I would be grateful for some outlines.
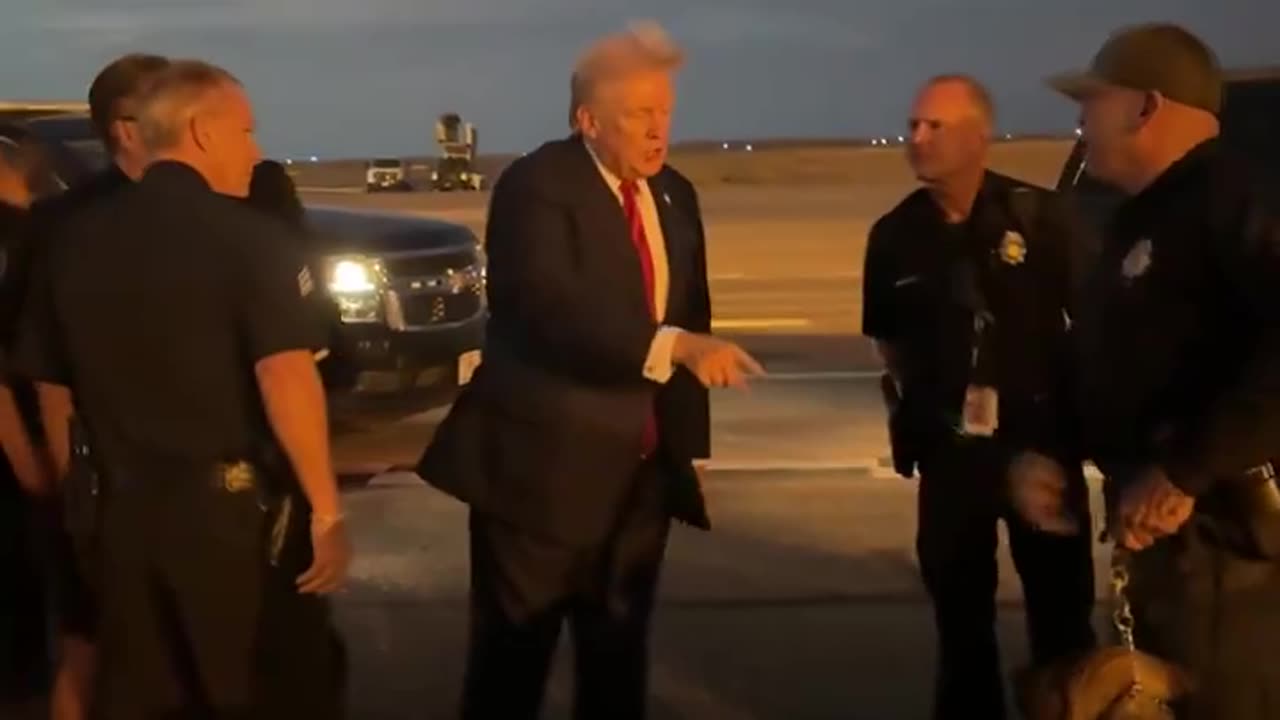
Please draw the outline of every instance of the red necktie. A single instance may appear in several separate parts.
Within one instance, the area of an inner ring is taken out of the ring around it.
[[[623,200],[623,210],[629,226],[631,239],[640,261],[647,301],[651,314],[657,319],[653,260],[644,227],[643,219],[637,204],[638,186],[635,181],[621,181],[620,188]],[[648,416],[642,436],[642,454],[647,457],[656,450],[658,442],[658,433],[655,413],[651,410]]]

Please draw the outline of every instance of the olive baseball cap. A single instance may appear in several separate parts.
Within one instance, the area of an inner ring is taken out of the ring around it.
[[[1215,53],[1198,37],[1180,26],[1160,23],[1140,25],[1123,29],[1111,35],[1094,57],[1088,69],[1051,76],[1047,81],[1050,86],[1072,99],[1080,100],[1105,87],[1117,87],[1159,93],[1171,101],[1217,114],[1221,108],[1223,91],[1222,72]]]

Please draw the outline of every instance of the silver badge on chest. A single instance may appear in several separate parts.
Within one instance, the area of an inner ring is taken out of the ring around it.
[[[1123,260],[1121,269],[1122,275],[1126,280],[1131,281],[1142,276],[1149,270],[1152,260],[1153,248],[1152,241],[1148,238],[1143,238],[1133,246]]]

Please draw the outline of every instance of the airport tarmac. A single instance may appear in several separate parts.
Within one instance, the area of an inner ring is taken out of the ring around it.
[[[744,393],[717,391],[713,397],[713,449],[707,487],[715,531],[703,534],[679,526],[673,533],[653,636],[653,718],[782,720],[927,717],[933,660],[932,615],[917,577],[914,555],[914,483],[891,472],[873,354],[859,333],[861,257],[869,224],[912,188],[910,177],[887,151],[864,151],[867,164],[883,170],[846,181],[755,184],[704,182],[701,186],[717,330],[738,338],[765,362],[771,374]],[[346,496],[359,554],[351,586],[338,599],[339,615],[352,649],[354,717],[373,719],[450,717],[455,711],[465,649],[467,568],[465,509],[407,473],[386,474]],[[445,409],[435,409],[340,436],[335,447],[340,460],[404,464],[415,461]],[[399,210],[455,219],[482,233],[485,194],[364,195],[308,191],[308,201]],[[1000,633],[1010,668],[1025,660],[1018,586],[1006,553],[1001,549]],[[996,164],[1025,179],[1051,185],[1068,147],[1004,146]],[[567,652],[554,672],[548,718],[566,718],[572,695]],[[1098,577],[1102,579],[1107,552],[1098,548]]]

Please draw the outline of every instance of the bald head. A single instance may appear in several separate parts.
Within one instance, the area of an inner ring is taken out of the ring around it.
[[[674,73],[683,65],[684,53],[655,22],[632,24],[628,30],[603,37],[587,48],[576,63],[571,82],[570,125],[586,139],[602,163],[622,179],[636,179],[653,175],[661,169],[666,157],[671,114],[675,103]]]
[[[984,168],[995,120],[995,110],[990,94],[980,82],[968,75],[952,74],[933,77],[921,88],[914,102],[909,123],[911,136],[907,155],[919,179],[927,183],[944,183],[956,176],[971,177]]]

